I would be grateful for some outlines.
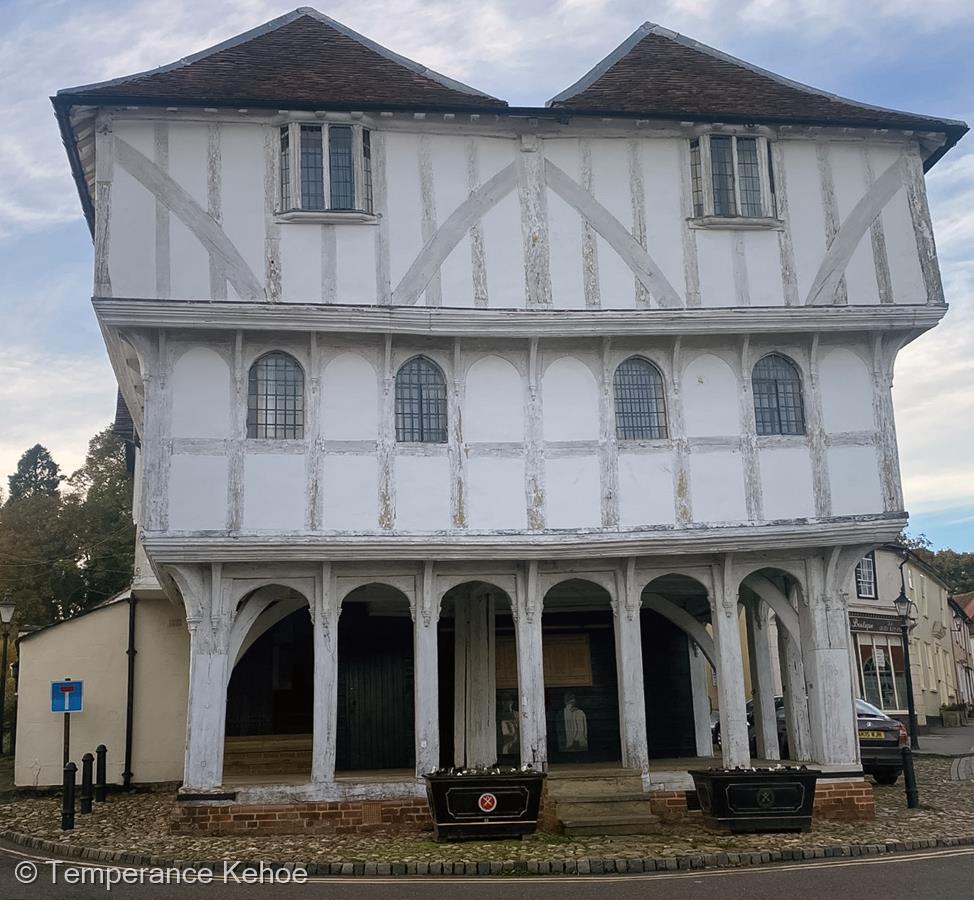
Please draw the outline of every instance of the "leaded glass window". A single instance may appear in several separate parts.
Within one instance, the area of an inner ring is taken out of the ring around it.
[[[370,214],[373,210],[373,186],[372,163],[371,138],[371,132],[364,128],[362,133],[363,149],[363,209]]]
[[[805,433],[805,427],[799,370],[791,360],[781,354],[769,354],[756,363],[752,372],[752,383],[757,433],[761,435],[800,435]]]
[[[614,378],[616,432],[619,440],[643,440],[664,439],[668,436],[665,411],[665,396],[662,376],[656,366],[642,358],[633,357],[626,360],[617,367]]]
[[[736,215],[732,137],[711,137],[710,144],[714,213],[718,216],[731,216]]]
[[[447,404],[445,379],[439,367],[427,358],[420,356],[407,361],[398,371],[396,379],[395,413],[396,423],[396,441],[403,442],[445,443],[447,439]]]
[[[280,128],[279,154],[280,202],[279,212],[288,213],[297,211],[324,212],[373,212],[372,144],[370,132],[359,125],[319,124],[294,122]]]
[[[724,218],[762,218],[774,214],[775,207],[772,162],[769,142],[763,137],[705,134],[689,141],[690,184],[694,217],[714,216]]]
[[[325,206],[322,176],[323,168],[322,131],[321,126],[302,125],[300,131],[300,158],[301,204],[303,209],[314,210],[323,210]]]
[[[330,194],[331,196],[331,209],[353,209],[355,205],[354,194],[354,181],[352,143],[352,129],[348,126],[330,126],[329,131]]]
[[[249,438],[300,439],[304,438],[304,376],[302,368],[295,359],[288,354],[275,350],[261,357],[251,366],[249,374],[247,432]]]

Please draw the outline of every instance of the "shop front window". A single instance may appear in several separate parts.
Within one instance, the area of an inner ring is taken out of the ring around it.
[[[885,711],[900,710],[905,702],[905,679],[901,641],[897,638],[883,635],[855,634],[859,667],[860,686],[863,699]]]

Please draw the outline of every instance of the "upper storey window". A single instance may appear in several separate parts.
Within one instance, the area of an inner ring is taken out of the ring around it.
[[[856,565],[855,573],[857,596],[864,599],[876,599],[876,586],[875,556],[872,552],[862,558]]]
[[[447,407],[445,377],[439,367],[429,359],[419,356],[408,361],[401,366],[396,377],[395,413],[396,429],[396,441],[401,442],[447,443]]]
[[[300,365],[291,355],[275,350],[262,356],[251,366],[249,374],[247,432],[249,438],[299,439],[304,438],[304,374]]]
[[[752,383],[757,435],[800,435],[805,433],[805,427],[800,375],[797,366],[785,356],[773,353],[762,358],[755,365],[752,372]]]
[[[370,131],[357,125],[291,123],[280,128],[280,213],[357,213],[371,216],[373,211]]]
[[[614,377],[616,433],[619,440],[642,440],[665,439],[667,434],[663,380],[658,368],[648,361],[639,357],[631,357],[617,367]]]
[[[764,137],[745,137],[729,135],[703,135],[690,142],[691,183],[694,217],[741,218],[757,219],[774,217],[775,213],[769,144]]]

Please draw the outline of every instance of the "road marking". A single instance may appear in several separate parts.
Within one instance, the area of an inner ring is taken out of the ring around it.
[[[367,885],[386,885],[407,882],[414,884],[471,884],[472,879],[482,879],[488,883],[521,884],[529,880],[552,884],[607,883],[638,880],[668,880],[687,877],[706,878],[729,876],[761,875],[809,869],[836,868],[875,864],[911,862],[974,855],[974,846],[900,854],[895,853],[866,857],[810,860],[785,864],[767,863],[740,868],[683,870],[648,873],[622,873],[614,875],[574,875],[466,876],[423,876],[409,875],[373,877],[310,876],[304,884]],[[167,867],[124,864],[96,863],[28,853],[0,846],[0,855],[43,861],[55,860],[61,864],[90,869],[159,869]],[[221,883],[234,882],[215,873],[213,881]]]

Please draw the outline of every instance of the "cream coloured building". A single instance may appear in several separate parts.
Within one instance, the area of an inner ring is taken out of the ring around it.
[[[880,109],[803,87],[649,23],[547,106],[517,109],[396,55],[312,10],[302,9],[169,67],[60,93],[53,100],[95,244],[94,310],[139,437],[136,511],[146,596],[165,595],[189,626],[185,681],[185,752],[178,766],[185,793],[247,801],[420,797],[422,774],[444,765],[507,762],[546,768],[599,762],[638,774],[646,791],[685,784],[689,759],[712,754],[707,686],[716,671],[724,764],[750,765],[742,658],[747,645],[759,709],[759,757],[775,759],[773,684],[783,684],[792,755],[839,773],[858,769],[848,622],[848,584],[858,559],[905,525],[889,386],[897,350],[939,321],[945,310],[922,175],[963,135],[964,124]],[[779,627],[773,655],[767,625],[772,611]]]

